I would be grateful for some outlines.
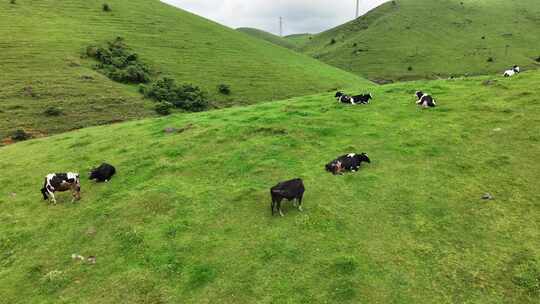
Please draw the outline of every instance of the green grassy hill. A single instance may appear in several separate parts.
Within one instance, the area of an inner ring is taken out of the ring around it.
[[[540,65],[534,60],[540,56],[540,2],[536,0],[442,0],[438,1],[426,0],[395,0],[387,3],[373,10],[363,17],[315,36],[310,42],[303,47],[302,51],[323,61],[336,66],[376,80],[408,80],[412,79],[444,77],[451,75],[500,73],[515,63],[527,68],[536,68]]]
[[[112,12],[102,11],[103,1],[87,0],[43,1],[18,0],[13,5],[8,0],[0,2],[0,66],[2,70],[0,80],[0,140],[17,128],[23,128],[38,136],[94,125],[148,116],[153,114],[150,102],[142,100],[134,87],[115,84],[91,69],[94,61],[80,58],[87,46],[104,43],[121,36],[134,51],[139,53],[141,59],[162,75],[171,76],[181,82],[188,82],[200,86],[209,93],[211,100],[218,106],[238,105],[305,95],[365,82],[349,73],[327,65],[306,56],[262,42],[207,20],[155,0],[107,0]],[[61,107],[66,115],[51,118],[41,114],[49,106]],[[229,97],[217,93],[218,84],[228,84],[233,92]]]
[[[540,194],[537,181],[540,176],[539,72],[527,72],[510,79],[481,77],[449,81],[415,82],[374,87],[374,104],[354,107],[337,104],[330,93],[244,107],[96,127],[0,148],[0,223],[0,293],[4,303],[506,303],[537,303],[540,299]],[[84,174],[93,165],[108,161],[118,167],[118,174],[109,184],[93,184],[83,178],[81,203],[69,204],[69,194],[59,194],[59,206],[46,206],[39,192],[43,176],[49,172],[75,170]],[[302,176],[307,187],[302,214],[286,203],[285,218],[270,218],[268,188],[280,180]],[[351,152],[368,152],[373,162],[354,174],[334,177],[323,170],[324,164],[340,154]],[[431,111],[417,108],[411,95],[419,88],[434,94],[441,106]],[[95,266],[72,259],[72,254],[97,257]],[[165,127],[187,128],[182,134],[164,134]],[[496,200],[482,201],[483,193],[491,192]]]
[[[305,33],[301,34],[294,34],[286,36],[284,38],[291,43],[294,43],[297,48],[301,47],[306,44],[307,44],[310,39],[312,39],[313,34]]]
[[[287,39],[281,37],[265,31],[254,28],[242,27],[241,28],[237,28],[236,30],[244,33],[256,38],[261,39],[280,46],[290,49],[294,49],[296,48],[296,44],[287,40]]]

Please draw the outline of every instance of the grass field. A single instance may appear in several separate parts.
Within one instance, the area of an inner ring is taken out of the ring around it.
[[[540,2],[536,0],[517,0],[513,1],[501,0],[396,0],[387,3],[373,10],[363,17],[317,35],[301,48],[302,51],[328,63],[374,80],[387,81],[433,78],[467,74],[472,75],[500,73],[515,64],[528,68],[538,68],[540,64],[535,61],[540,55]]]
[[[249,35],[255,38],[264,40],[271,43],[290,49],[294,49],[298,46],[294,42],[290,41],[285,37],[281,37],[265,31],[254,28],[242,27],[236,29],[236,30]]]
[[[7,303],[510,303],[523,304],[540,302],[540,194],[537,181],[540,176],[539,72],[526,72],[514,78],[484,77],[444,81],[421,81],[370,88],[375,98],[373,105],[353,107],[337,104],[330,93],[244,107],[96,127],[0,148],[0,207],[0,302]],[[44,176],[49,172],[73,170],[85,173],[91,166],[107,161],[117,166],[118,174],[110,183],[97,185],[82,179],[83,200],[70,205],[68,194],[60,195],[58,206],[45,205],[39,192]],[[281,180],[302,176],[307,187],[303,214],[286,204],[284,219],[270,217],[268,188]],[[368,152],[373,162],[354,174],[334,177],[323,170],[324,164],[342,153]],[[417,108],[411,95],[418,89],[433,93],[441,106],[430,111]],[[98,257],[95,266],[72,260],[71,254]],[[181,134],[164,134],[164,127],[189,127]],[[496,198],[490,202],[480,199],[487,191]],[[360,87],[350,93],[368,91]]]
[[[88,0],[53,1],[17,0],[15,5],[7,0],[0,2],[0,65],[2,69],[0,80],[0,141],[16,129],[23,128],[37,136],[50,134],[92,125],[151,116],[151,103],[141,99],[134,87],[115,84],[98,74],[92,68],[94,61],[80,58],[87,46],[107,42],[121,35],[130,47],[160,76],[167,76],[202,87],[216,106],[243,105],[317,93],[365,82],[365,80],[301,54],[266,43],[155,0],[106,0],[112,10],[106,13],[101,9],[104,1]],[[49,106],[63,108],[64,115],[52,118],[41,114]],[[230,96],[221,95],[216,91],[219,84],[228,84],[232,91]]]
[[[288,41],[295,44],[297,47],[301,47],[309,41],[313,35],[314,34],[305,33],[301,33],[303,34],[294,34],[283,37]]]

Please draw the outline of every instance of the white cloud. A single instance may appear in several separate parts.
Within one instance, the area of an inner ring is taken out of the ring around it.
[[[279,16],[284,17],[284,34],[290,34],[310,32],[315,33],[326,30],[351,20],[354,18],[356,1],[352,0],[162,0],[162,1],[176,6],[233,28],[242,27],[254,27],[277,34],[279,30]],[[360,0],[362,14],[389,0]]]

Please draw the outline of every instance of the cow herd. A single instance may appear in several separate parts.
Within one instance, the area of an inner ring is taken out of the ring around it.
[[[43,187],[41,191],[44,200],[49,200],[54,204],[56,204],[55,192],[60,192],[71,191],[72,197],[72,202],[81,199],[80,175],[78,173],[68,172],[66,173],[51,173],[46,176]],[[302,209],[302,201],[305,190],[303,179],[298,178],[290,180],[281,182],[270,189],[271,199],[271,215],[277,213],[283,217],[281,206],[283,200],[293,201],[300,212]],[[340,156],[325,165],[325,170],[335,175],[340,175],[346,172],[354,172],[358,171],[362,163],[371,163],[370,159],[366,153],[351,153]],[[104,163],[97,167],[92,169],[89,175],[89,180],[93,180],[97,182],[108,182],[116,173],[116,168],[110,164]],[[359,95],[348,95],[342,92],[336,92],[335,97],[339,103],[352,104],[350,105],[369,104],[373,96],[371,93]],[[417,105],[424,108],[430,108],[438,106],[435,100],[432,96],[421,91],[416,91],[415,96]],[[520,72],[519,66],[514,66],[513,68],[504,72],[503,77],[511,77]]]

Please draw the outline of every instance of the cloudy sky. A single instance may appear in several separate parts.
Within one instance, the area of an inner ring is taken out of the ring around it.
[[[233,28],[242,27],[253,27],[265,30],[276,34],[279,33],[279,15],[284,17],[284,34],[307,33],[317,33],[341,24],[354,18],[356,2],[355,0],[161,0],[163,1]],[[361,13],[365,13],[371,9],[389,0],[360,0],[361,6]]]

